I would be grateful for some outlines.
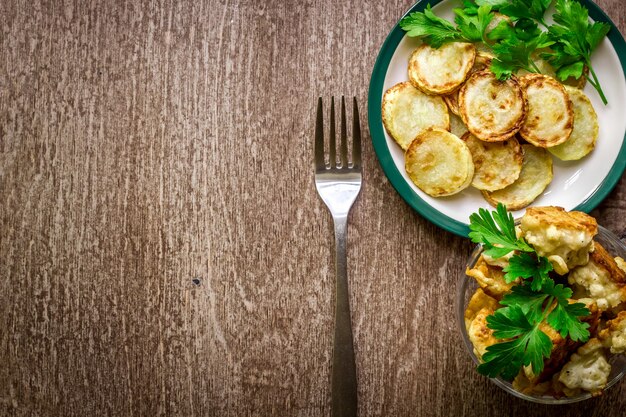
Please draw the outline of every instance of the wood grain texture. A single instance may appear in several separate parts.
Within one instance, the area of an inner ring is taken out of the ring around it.
[[[626,407],[626,382],[611,390],[607,396],[569,407],[537,406],[513,398],[476,373],[458,335],[452,312],[454,297],[451,290],[472,247],[468,241],[441,231],[411,210],[389,185],[374,155],[365,122],[368,82],[376,56],[390,28],[410,5],[409,1],[338,2],[325,0],[251,2],[150,0],[139,1],[3,0],[0,9],[0,416],[329,416],[334,277],[331,217],[315,192],[311,161],[315,98],[343,94],[359,98],[364,131],[364,187],[350,217],[348,259],[357,360],[361,416],[483,415],[619,415]],[[623,180],[594,214],[611,230],[626,235],[626,185]],[[622,0],[600,0],[599,4],[625,33],[626,8]]]

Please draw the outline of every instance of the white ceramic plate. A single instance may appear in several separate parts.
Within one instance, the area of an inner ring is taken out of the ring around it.
[[[590,84],[583,89],[591,101],[598,115],[599,135],[594,151],[579,161],[564,162],[553,157],[554,178],[544,192],[532,204],[538,206],[555,205],[570,210],[575,209],[588,212],[597,206],[619,180],[626,166],[626,149],[625,143],[626,123],[626,45],[622,36],[607,16],[594,4],[585,0],[583,4],[589,9],[592,19],[608,22],[612,27],[608,36],[593,54],[592,63],[607,98],[609,105],[604,105],[595,89]],[[469,215],[481,207],[491,208],[479,191],[471,187],[454,196],[435,198],[424,193],[411,182],[404,169],[404,153],[383,128],[380,109],[384,92],[395,84],[407,80],[407,67],[410,54],[421,42],[417,39],[404,36],[404,31],[396,24],[382,48],[373,71],[368,100],[370,131],[379,160],[388,178],[404,199],[421,214],[438,225],[459,235],[466,236],[468,231]],[[454,8],[459,6],[454,0],[429,1],[437,15],[452,21]],[[423,10],[427,3],[419,1],[407,13]],[[517,217],[523,214],[523,210],[512,214]]]

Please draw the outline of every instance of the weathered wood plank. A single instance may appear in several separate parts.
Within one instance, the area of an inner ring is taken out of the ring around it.
[[[601,416],[625,409],[625,383],[605,396],[573,407],[551,408],[527,404],[509,396],[476,374],[461,344],[453,318],[453,285],[472,246],[466,241],[436,228],[411,210],[387,182],[374,155],[365,123],[368,82],[376,55],[390,28],[411,4],[406,1],[348,3],[323,0],[277,2],[187,1],[157,0],[81,1],[8,0],[0,3],[0,358],[0,415],[101,415],[328,416],[334,279],[331,218],[315,192],[310,164],[315,97],[354,94],[360,102],[364,131],[365,185],[350,218],[349,266],[362,416],[553,414]],[[626,190],[623,180],[595,213],[611,230],[625,234]],[[621,0],[601,0],[602,6],[624,33],[626,29],[626,8]]]

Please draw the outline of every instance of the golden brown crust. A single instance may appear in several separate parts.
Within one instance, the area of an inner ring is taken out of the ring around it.
[[[491,191],[499,190],[511,184],[518,179],[523,165],[523,153],[522,148],[515,137],[510,138],[505,141],[492,143],[480,140],[467,131],[461,138],[468,146],[472,154],[475,170],[472,186],[480,190]]]
[[[514,76],[505,81],[499,81],[490,70],[482,70],[472,74],[459,90],[459,111],[464,122],[470,131],[479,139],[490,142],[496,142],[503,141],[515,135],[521,127],[526,114],[527,100],[523,90]],[[481,108],[473,109],[469,100],[476,96],[482,96],[489,100],[487,104],[495,106],[495,108]],[[498,114],[505,113],[511,111],[510,120],[500,125],[496,118]],[[500,98],[500,92],[506,93],[506,97]],[[489,92],[480,90],[489,90]]]
[[[481,192],[486,201],[496,208],[499,202],[506,205],[508,211],[514,211],[526,207],[542,194],[552,180],[553,174],[552,158],[548,152],[544,149],[527,144],[522,145],[524,157],[521,171],[517,180],[508,186],[500,190],[492,191],[488,191],[482,190]]]
[[[471,298],[468,304],[464,313],[464,317],[466,326],[466,329],[468,329],[470,324],[474,319],[480,310],[484,308],[489,308],[495,311],[499,306],[498,301],[494,298],[485,293],[480,287],[474,293]]]
[[[460,113],[458,103],[458,94],[459,90],[456,90],[456,91],[446,95],[443,95],[442,97],[447,106],[450,111],[451,112],[460,117]]]
[[[441,95],[450,93],[458,89],[469,73],[473,66],[476,54],[475,46],[471,43],[453,42],[436,49],[426,44],[420,45],[411,55],[409,59],[408,74],[410,82],[417,88],[428,94],[432,94]],[[422,58],[440,53],[445,48],[456,48],[455,52],[461,55],[459,68],[454,71],[441,64],[437,64],[435,69],[429,62],[424,63]],[[445,75],[445,81],[436,82],[430,79],[434,71],[448,71]]]
[[[381,112],[383,124],[387,132],[398,144],[402,149],[406,150],[416,135],[430,128],[440,128],[446,130],[450,130],[450,120],[446,105],[442,98],[437,96],[426,95],[420,90],[415,88],[408,80],[397,84],[388,89],[383,96]],[[424,108],[434,108],[436,114],[430,112],[427,118],[418,119],[425,111],[419,112],[411,112],[410,117],[414,124],[415,129],[408,129],[412,132],[409,136],[405,126],[397,120],[393,120],[394,116],[398,116],[398,112],[393,110],[399,106],[396,100],[403,95],[415,101],[413,107],[401,107],[403,113],[407,114],[419,106],[419,103],[426,102],[429,107]],[[419,124],[414,122],[419,120]]]
[[[470,151],[466,144],[461,139],[449,132],[441,129],[432,129],[423,132],[417,136],[409,146],[405,154],[405,170],[410,180],[424,192],[434,197],[442,197],[457,193],[468,187],[473,179],[474,167]]]
[[[608,339],[611,333],[620,330],[621,324],[622,322],[626,321],[626,311],[622,311],[614,318],[606,322],[607,326],[598,333],[598,337],[602,340]]]
[[[495,299],[499,300],[508,292],[515,283],[506,283],[504,277],[505,273],[503,272],[502,268],[488,264],[481,255],[472,269],[466,268],[466,274],[474,278],[485,293]]]
[[[562,84],[551,77],[539,74],[529,74],[521,77],[521,84],[526,93],[528,108],[526,117],[519,131],[520,136],[535,146],[546,148],[558,145],[566,141],[572,132],[574,120],[573,108],[567,92]],[[553,99],[559,97],[558,101]]]
[[[614,259],[610,253],[602,246],[596,241],[594,243],[595,249],[590,255],[591,259],[597,264],[604,268],[610,275],[612,281],[622,283],[626,283],[626,273],[619,267]]]
[[[596,219],[582,212],[576,211],[567,212],[564,208],[556,206],[544,206],[542,207],[529,207],[526,211],[526,216],[530,216],[536,218],[547,227],[553,225],[559,229],[580,230],[586,231],[589,235],[594,236],[597,234],[598,226]]]

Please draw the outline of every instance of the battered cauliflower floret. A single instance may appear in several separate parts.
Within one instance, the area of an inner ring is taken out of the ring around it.
[[[589,261],[586,265],[575,268],[568,274],[568,283],[574,287],[574,293],[578,296],[594,299],[598,308],[603,311],[616,307],[626,300],[626,274],[620,269],[615,261],[601,245],[596,242],[594,251]]]
[[[487,347],[497,343],[497,339],[493,335],[493,330],[487,327],[487,317],[494,313],[493,309],[487,307],[480,310],[469,325],[468,336],[474,347],[474,353],[480,358],[486,351]]]
[[[573,268],[588,263],[589,254],[594,248],[593,238],[597,233],[597,223],[593,217],[581,212],[566,212],[562,207],[529,207],[522,218],[520,225],[522,236],[537,252],[541,256],[547,257],[558,274],[563,275]]]
[[[610,352],[614,354],[625,353],[626,351],[626,311],[622,311],[614,319],[607,322],[607,327],[601,331],[598,335],[604,346],[610,349]]]
[[[484,308],[489,308],[494,311],[499,308],[499,304],[496,299],[486,294],[482,289],[478,288],[472,296],[464,313],[464,318],[466,330],[469,332],[469,327],[471,323],[474,319],[480,310]]]
[[[496,266],[502,268],[508,267],[510,258],[514,256],[516,251],[512,251],[506,255],[503,256],[498,258],[494,258],[487,255],[483,253],[482,257],[487,264],[492,266]]]
[[[501,267],[490,265],[482,254],[472,269],[466,269],[466,274],[474,278],[485,293],[497,299],[501,299],[504,294],[510,292],[511,288],[516,282],[508,283],[504,280],[504,273]]]
[[[626,261],[620,257],[615,257],[614,260],[619,268],[626,273]]]
[[[493,335],[493,331],[487,327],[487,317],[493,314],[495,310],[499,307],[498,301],[484,292],[479,287],[472,297],[464,314],[465,324],[468,336],[474,347],[474,353],[480,358],[485,352],[487,347],[498,342]]]
[[[597,394],[606,386],[611,371],[611,367],[606,358],[603,349],[602,343],[598,339],[594,338],[589,340],[586,344],[580,347],[571,357],[568,363],[564,365],[560,373],[558,381],[564,384],[563,390],[566,395],[571,396],[577,395],[582,390]]]

